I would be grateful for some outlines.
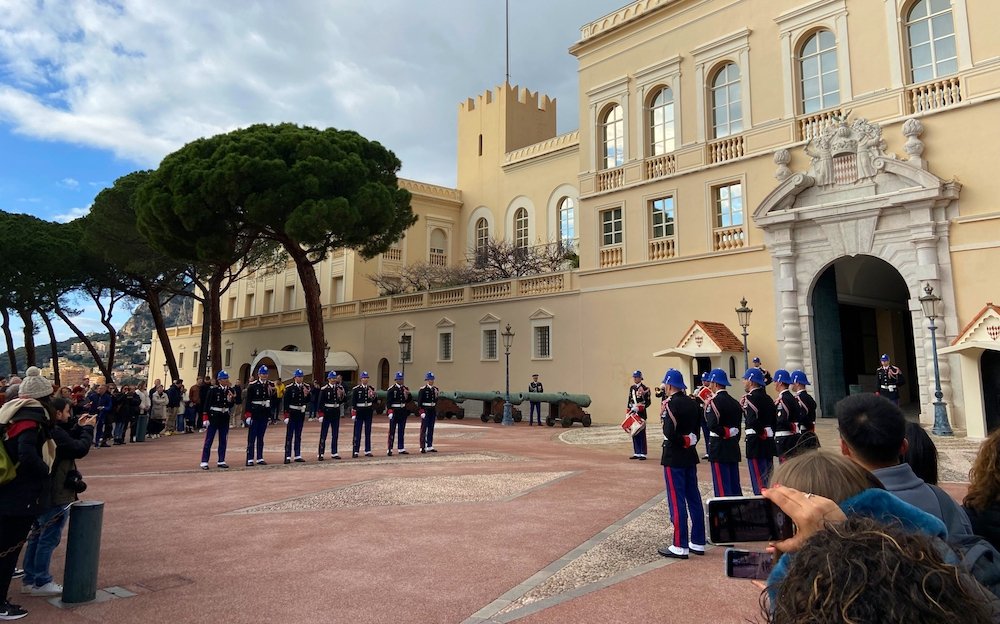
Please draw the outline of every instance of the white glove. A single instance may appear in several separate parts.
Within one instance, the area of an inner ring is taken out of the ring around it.
[[[288,425],[289,423],[289,418],[284,418],[283,421],[284,424]]]
[[[774,437],[773,429],[770,427],[766,427],[765,430],[767,433],[767,437],[770,438]]]
[[[393,418],[394,414],[392,409],[389,409],[387,413],[390,420]]]
[[[698,441],[698,436],[695,434],[688,434],[683,436],[684,444],[684,448],[694,447]]]
[[[425,411],[424,410],[420,410],[420,415],[421,419],[424,419],[426,415]]]
[[[730,427],[728,430],[729,436],[730,438],[739,436],[740,430],[738,427]]]
[[[324,418],[323,416],[319,416],[317,419],[319,423],[323,423]]]
[[[246,417],[248,418],[245,418],[245,424],[250,427],[252,420],[250,417]]]

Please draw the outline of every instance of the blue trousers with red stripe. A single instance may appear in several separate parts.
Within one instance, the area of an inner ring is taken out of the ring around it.
[[[673,546],[686,549],[692,544],[703,546],[706,540],[705,533],[705,515],[697,478],[696,466],[682,467],[665,467],[664,472],[667,499],[671,521],[674,527]],[[691,523],[690,538],[688,527],[689,515]]]
[[[715,496],[741,496],[742,494],[739,473],[739,465],[735,462],[710,462],[714,490]]]
[[[647,443],[646,428],[632,436],[633,448],[633,454],[639,456],[645,456],[647,453]]]
[[[766,457],[764,458],[749,458],[747,459],[752,489],[755,495],[760,495],[762,487],[767,489],[773,468],[773,457]]]

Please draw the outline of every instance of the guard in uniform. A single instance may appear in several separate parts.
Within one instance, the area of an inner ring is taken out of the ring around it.
[[[633,382],[629,389],[627,403],[627,412],[636,414],[644,421],[648,419],[647,409],[651,404],[651,393],[648,387],[642,383],[643,377],[641,371],[637,370],[632,374]],[[633,448],[633,454],[629,459],[647,460],[647,437],[645,428],[632,436]]]
[[[258,378],[247,385],[246,394],[247,400],[244,421],[248,428],[247,460],[245,465],[253,466],[255,457],[257,465],[266,465],[263,455],[264,436],[272,413],[271,403],[274,398],[275,392],[273,384],[268,380],[268,367],[263,365],[258,368]]]
[[[775,403],[776,410],[775,433],[776,452],[781,464],[788,459],[798,443],[799,438],[797,429],[800,418],[800,408],[799,403],[790,389],[791,381],[791,375],[785,369],[780,369],[775,372],[773,379],[776,389],[779,393]]]
[[[743,416],[743,410],[738,401],[725,390],[731,384],[725,371],[721,369],[714,369],[708,373],[707,385],[712,395],[705,401],[705,419],[708,423],[709,433],[707,444],[715,496],[742,496],[739,472],[739,464],[741,460],[740,439],[740,428]]]
[[[775,454],[774,431],[776,420],[776,408],[774,402],[767,394],[764,388],[765,382],[760,369],[751,367],[743,376],[746,393],[742,400],[745,423],[745,435],[746,453],[752,489],[755,495],[760,495],[761,489],[767,487],[773,466],[773,458]]]
[[[399,454],[408,454],[404,443],[405,427],[408,416],[408,410],[406,405],[412,398],[410,390],[403,383],[404,377],[402,372],[396,372],[394,385],[387,390],[386,400],[389,423],[387,456],[392,456],[393,439],[398,436],[397,450]]]
[[[529,401],[529,426],[534,424],[533,418],[537,413],[537,418],[539,426],[542,426],[541,413],[541,403],[536,401]],[[528,392],[537,392],[539,393],[544,391],[543,385],[539,380],[539,376],[537,373],[532,375],[532,380],[529,384]]]
[[[771,375],[762,365],[761,361],[759,357],[754,357],[752,361],[755,368],[759,369],[764,379],[764,387],[772,383],[773,379]]]
[[[371,431],[373,415],[373,409],[376,398],[376,392],[374,388],[368,385],[369,375],[367,371],[363,371],[360,376],[360,383],[351,390],[350,399],[352,420],[354,420],[354,429],[352,451],[352,457],[357,458],[360,450],[361,437],[363,429],[365,438],[365,457],[371,457]]]
[[[711,397],[712,393],[708,388],[708,380],[709,372],[707,371],[700,376],[701,385],[692,392],[692,397],[698,405],[701,413],[700,423],[702,431],[702,439],[706,441],[706,446],[705,453],[701,459],[709,459],[707,452],[707,446],[710,435],[708,424],[705,415],[706,400]]]
[[[318,407],[321,430],[318,451],[318,461],[324,461],[324,451],[328,430],[331,434],[331,458],[340,460],[338,449],[339,431],[342,406],[346,399],[346,393],[339,376],[334,370],[327,374],[328,382],[320,391]]]
[[[805,372],[801,370],[796,370],[791,373],[791,389],[800,405],[799,414],[799,421],[797,425],[799,435],[798,450],[820,448],[820,442],[815,432],[816,426],[817,404],[814,398],[807,392],[805,387],[810,384]]]
[[[899,387],[905,383],[901,369],[894,365],[890,364],[890,359],[888,354],[883,354],[880,359],[881,365],[876,372],[878,389],[876,394],[892,401],[895,405],[899,406]]]
[[[285,456],[284,463],[289,464],[292,460],[292,451],[294,442],[294,462],[305,462],[301,455],[301,438],[306,416],[306,409],[310,398],[311,388],[303,383],[303,370],[296,369],[293,374],[293,383],[286,386],[284,394],[284,408],[283,421],[286,426],[285,447]]]
[[[204,470],[209,470],[208,462],[212,445],[217,432],[219,437],[217,467],[224,469],[230,468],[225,460],[227,445],[228,432],[230,427],[230,415],[235,399],[235,394],[231,386],[228,373],[223,370],[217,374],[218,383],[207,390],[202,416],[203,425],[206,429],[206,433],[200,466]]]
[[[658,552],[665,557],[687,559],[689,552],[699,555],[705,554],[705,516],[697,476],[698,453],[696,447],[700,417],[700,411],[695,401],[683,392],[687,388],[679,370],[669,369],[663,379],[665,398],[661,403],[662,409],[661,415],[663,436],[661,464],[664,468],[666,494],[673,530],[673,543],[659,548]],[[691,521],[690,540],[688,529],[689,516]]]
[[[439,394],[439,390],[435,385],[435,377],[433,372],[428,371],[425,376],[425,384],[418,392],[417,400],[421,419],[420,438],[420,450],[422,454],[428,452],[438,452],[433,446],[433,437],[436,420],[436,407]]]

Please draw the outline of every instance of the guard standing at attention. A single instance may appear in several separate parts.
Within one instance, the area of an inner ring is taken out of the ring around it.
[[[773,468],[773,458],[775,454],[774,431],[776,420],[776,406],[764,389],[765,381],[760,369],[751,367],[743,376],[746,394],[742,400],[746,426],[745,433],[746,454],[752,488],[755,495],[760,495],[762,488],[768,487],[770,475]]]
[[[529,426],[533,425],[534,421],[533,418],[537,413],[537,418],[539,426],[542,426],[541,411],[541,403],[536,401],[529,401]],[[543,385],[539,380],[539,376],[537,373],[532,375],[532,380],[529,384],[528,392],[539,392],[540,393],[544,391]]]
[[[420,441],[420,452],[438,452],[433,446],[433,437],[436,420],[436,407],[439,394],[439,390],[435,385],[435,377],[433,372],[428,371],[425,376],[425,384],[418,392],[419,413],[421,418]]]
[[[265,364],[258,368],[258,378],[247,385],[246,393],[247,401],[244,419],[248,429],[247,457],[246,466],[252,466],[256,457],[256,465],[266,465],[263,455],[264,436],[272,413],[271,403],[274,398],[275,392],[273,384],[268,380],[269,369]]]
[[[324,461],[324,450],[328,429],[331,434],[331,458],[340,460],[338,449],[339,431],[343,403],[347,397],[339,375],[334,371],[330,371],[327,376],[328,382],[320,391],[318,404],[319,418],[321,429],[318,451],[318,461]]]
[[[731,384],[724,370],[714,369],[708,373],[706,384],[712,395],[705,401],[705,417],[710,432],[707,444],[715,496],[742,496],[739,472],[739,464],[741,460],[740,439],[740,428],[743,416],[743,410],[738,401],[725,390]]]
[[[778,395],[775,401],[776,413],[775,430],[775,439],[776,451],[780,464],[787,460],[791,455],[799,440],[797,429],[800,418],[800,407],[798,401],[790,390],[791,376],[785,369],[780,369],[775,372],[773,379]]]
[[[771,384],[773,380],[771,375],[762,365],[760,357],[754,357],[752,361],[755,368],[759,369],[764,379],[764,386]]]
[[[633,383],[629,388],[627,403],[627,412],[636,414],[644,421],[648,419],[647,409],[651,404],[651,391],[643,382],[643,377],[640,370],[635,370],[632,375]],[[633,448],[633,454],[629,459],[647,460],[647,434],[644,428],[632,436]]]
[[[699,555],[705,554],[705,516],[697,476],[698,454],[696,448],[700,417],[700,411],[695,401],[683,392],[686,388],[680,370],[668,369],[663,380],[665,399],[661,402],[662,410],[661,414],[663,438],[661,463],[663,467],[670,518],[674,528],[672,544],[659,548],[658,552],[665,557],[687,559],[689,552]],[[688,528],[689,517],[691,522],[690,539]]]
[[[815,432],[816,426],[817,404],[814,398],[807,392],[805,387],[810,384],[805,372],[801,370],[796,370],[791,373],[791,389],[800,405],[798,427],[799,439],[798,446],[800,450],[820,448],[820,442]]]
[[[404,444],[405,427],[408,415],[408,409],[406,405],[412,398],[410,390],[403,383],[404,377],[402,372],[397,371],[395,375],[395,383],[387,391],[386,400],[389,423],[387,456],[392,456],[393,439],[398,436],[398,442],[397,449],[399,454],[408,454]]]
[[[286,426],[285,449],[285,464],[291,463],[294,443],[294,462],[305,462],[301,455],[301,438],[306,416],[306,410],[310,397],[311,388],[303,384],[303,371],[297,368],[293,374],[293,382],[286,387],[284,393],[284,408],[283,421]]]
[[[876,372],[878,389],[876,394],[892,401],[895,405],[899,406],[899,387],[905,384],[902,372],[900,368],[894,365],[890,364],[890,359],[888,354],[883,354],[880,359],[881,365]]]
[[[230,427],[230,415],[235,399],[235,394],[230,382],[228,373],[223,370],[217,374],[218,384],[210,387],[207,392],[204,404],[202,419],[206,432],[200,466],[204,470],[209,470],[208,462],[212,445],[217,432],[219,438],[217,467],[224,469],[230,468],[225,460],[227,445],[228,432]]]
[[[371,457],[371,432],[373,413],[373,408],[376,398],[376,392],[374,388],[368,385],[369,375],[367,371],[362,371],[359,385],[352,388],[350,397],[352,421],[354,419],[354,429],[352,451],[352,457],[357,458],[359,454],[362,431],[364,431],[365,443],[365,457]]]

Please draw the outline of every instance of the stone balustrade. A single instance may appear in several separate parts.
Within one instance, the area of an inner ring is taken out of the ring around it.
[[[624,251],[622,245],[614,245],[616,246],[603,247],[600,249],[599,258],[599,265],[601,268],[605,268],[621,266],[624,264]]]
[[[742,248],[746,245],[746,234],[742,225],[737,227],[717,228],[713,231],[714,237],[714,249],[717,251],[724,251]]]
[[[610,169],[598,172],[597,177],[597,188],[598,192],[611,190],[623,187],[625,184],[625,172],[624,167],[619,167],[614,169]]]
[[[649,260],[662,260],[672,258],[676,255],[675,246],[675,237],[654,239],[649,241]]]
[[[645,160],[645,165],[644,169],[647,180],[668,176],[676,173],[676,158],[674,154],[666,154],[658,156],[650,157]]]
[[[932,82],[914,86],[907,89],[908,105],[911,113],[919,113],[949,107],[961,103],[963,99],[960,80],[957,75]]]
[[[707,145],[709,163],[714,164],[725,162],[745,156],[745,147],[744,138],[741,134],[711,141]]]

